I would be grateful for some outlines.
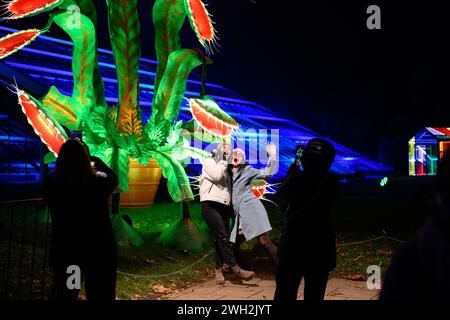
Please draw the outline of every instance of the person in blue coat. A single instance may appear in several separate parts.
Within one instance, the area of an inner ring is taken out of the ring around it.
[[[266,180],[275,174],[278,168],[278,162],[276,158],[277,152],[276,146],[271,142],[267,147],[267,151],[269,158],[267,166],[263,169],[256,169],[246,163],[245,152],[241,149],[234,149],[231,167],[232,171],[232,202],[235,215],[235,222],[230,237],[231,242],[236,243],[236,239],[240,228],[246,240],[249,241],[254,238],[258,238],[261,244],[265,246],[271,256],[277,262],[277,248],[271,240],[268,232],[272,229],[269,220],[266,210],[260,200],[256,198],[252,191],[252,182],[256,179],[262,179]]]

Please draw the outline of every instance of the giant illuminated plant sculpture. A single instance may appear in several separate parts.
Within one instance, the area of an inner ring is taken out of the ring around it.
[[[16,19],[52,10],[49,23],[44,30],[32,29],[16,33],[0,39],[0,58],[6,57],[29,43],[42,33],[47,31],[53,23],[63,29],[73,40],[73,57],[72,66],[74,85],[71,96],[64,96],[54,85],[39,102],[17,87],[19,101],[30,123],[52,153],[47,158],[57,155],[60,146],[67,137],[61,129],[60,125],[80,131],[92,154],[101,158],[115,171],[119,178],[119,189],[124,192],[128,192],[128,173],[131,156],[144,166],[151,158],[157,161],[168,181],[168,191],[174,201],[183,203],[183,220],[179,223],[189,229],[193,228],[189,218],[189,202],[194,197],[182,161],[192,157],[201,158],[207,155],[204,151],[190,146],[188,142],[181,134],[182,128],[192,127],[192,122],[182,123],[178,118],[189,74],[193,68],[212,62],[199,50],[182,48],[179,32],[187,16],[201,44],[209,51],[214,47],[215,32],[206,9],[201,0],[155,0],[152,15],[155,31],[155,47],[158,62],[154,85],[154,94],[151,117],[145,125],[142,121],[139,105],[139,86],[138,67],[140,55],[139,33],[140,27],[136,0],[107,0],[110,37],[116,67],[118,88],[118,104],[111,106],[107,105],[97,57],[96,11],[93,0],[14,0],[4,5],[7,19]],[[232,118],[222,111],[212,99],[206,96],[199,99],[191,99],[190,104],[194,119],[207,130],[220,137],[230,135],[237,124]]]

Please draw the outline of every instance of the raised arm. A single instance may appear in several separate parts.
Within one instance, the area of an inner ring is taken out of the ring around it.
[[[270,179],[278,170],[279,161],[276,159],[277,155],[277,151],[276,147],[273,143],[269,143],[266,149],[269,156],[269,160],[267,166],[263,169],[256,169],[250,166],[247,167],[248,176],[252,179]]]
[[[97,171],[102,172],[106,174],[105,181],[105,191],[108,195],[112,193],[117,186],[118,184],[118,180],[117,176],[114,171],[105,164],[100,158],[93,156],[91,156],[91,160],[94,162],[94,166]]]

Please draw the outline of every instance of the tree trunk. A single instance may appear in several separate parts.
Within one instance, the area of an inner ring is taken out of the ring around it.
[[[182,203],[182,212],[183,220],[192,218],[191,217],[190,210],[189,200],[183,200]]]
[[[197,252],[205,250],[209,245],[208,233],[199,228],[192,219],[191,217],[189,200],[184,200],[181,202],[182,218],[176,221],[163,231],[158,239],[163,245],[181,250],[187,250]]]

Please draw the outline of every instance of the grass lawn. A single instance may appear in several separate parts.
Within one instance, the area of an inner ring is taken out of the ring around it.
[[[390,240],[383,239],[362,244],[340,245],[381,236],[384,230],[389,235],[401,239],[405,239],[413,234],[422,223],[427,211],[423,201],[418,201],[414,191],[417,187],[417,182],[393,180],[386,188],[381,189],[376,184],[352,185],[344,187],[337,200],[333,210],[333,216],[337,233],[338,253],[337,267],[330,276],[347,278],[355,280],[365,280],[367,276],[366,271],[369,265],[379,265],[383,273],[388,265],[392,255],[400,244]],[[214,278],[214,257],[211,244],[202,252],[197,253],[165,247],[157,240],[161,232],[181,217],[181,205],[169,202],[160,202],[147,209],[122,209],[120,214],[130,216],[133,226],[143,239],[143,245],[139,248],[131,247],[119,247],[118,258],[117,299],[164,299],[168,293],[176,292],[204,280]],[[252,240],[241,247],[250,267],[262,278],[274,279],[275,265],[258,241]],[[283,214],[278,207],[268,201],[263,201],[269,214],[272,226],[271,237],[275,240],[279,238]],[[209,233],[208,229],[201,216],[199,202],[191,202],[192,219],[202,232]],[[29,253],[38,256],[45,254],[42,249],[35,250],[25,247],[25,257]],[[4,241],[0,247],[2,254],[0,268],[5,265],[3,261],[7,250]],[[11,214],[7,213],[3,218],[3,229],[9,225],[6,218]],[[19,247],[13,255],[15,260],[23,253]],[[28,221],[41,221],[30,215]],[[24,273],[29,264],[25,263],[21,268]],[[42,265],[36,264],[35,269],[41,269]],[[45,257],[41,256],[39,261],[45,261]],[[16,240],[22,239],[20,232]],[[7,241],[6,235],[0,240]],[[47,281],[52,277],[46,276]],[[18,225],[22,224],[19,219]]]
[[[46,246],[47,240],[47,211],[42,204],[33,203],[6,207],[0,207],[0,299],[15,299],[19,298],[32,299],[49,298],[51,293],[51,280],[52,276],[48,266]]]
[[[210,248],[206,248],[204,252],[195,253],[163,247],[157,239],[163,230],[167,228],[173,222],[181,217],[181,209],[180,204],[170,203],[157,203],[147,209],[121,209],[121,215],[126,214],[132,219],[134,227],[144,239],[143,247],[139,248],[131,247],[127,248],[119,247],[118,258],[117,298],[122,299],[158,299],[169,293],[179,290],[206,279],[213,274],[213,255]],[[208,232],[207,227],[200,214],[200,204],[193,202],[191,206],[191,213],[192,219],[201,231]],[[134,276],[122,274],[121,272],[138,275]],[[186,268],[193,264],[196,264],[191,268]]]
[[[384,230],[389,236],[405,239],[413,234],[421,224],[425,216],[425,208],[422,202],[416,200],[413,192],[407,189],[403,183],[392,182],[388,189],[380,189],[375,185],[368,192],[356,194],[351,190],[343,190],[337,199],[333,211],[333,217],[336,227],[338,248],[337,268],[332,272],[331,277],[340,277],[360,281],[367,280],[367,266],[378,265],[384,273],[395,250],[400,246],[400,242],[384,239],[364,243],[348,244],[381,236]],[[150,278],[136,278],[125,276],[118,276],[119,298],[164,298],[165,292],[176,291],[213,276],[213,254],[192,268],[174,276],[158,278],[158,275],[170,273],[183,268],[203,257],[203,253],[195,254],[160,247],[156,240],[162,230],[180,216],[179,205],[171,203],[160,203],[147,210],[129,209],[122,212],[131,216],[135,227],[145,238],[145,245],[143,249],[121,250],[120,269],[153,276]],[[255,239],[242,245],[243,255],[247,257],[249,266],[265,279],[274,279],[275,265],[261,245]],[[270,236],[275,240],[279,238],[283,214],[279,208],[270,202],[263,201],[268,212],[273,228]],[[199,203],[193,202],[191,206],[193,219],[203,229],[208,230],[200,215]]]

